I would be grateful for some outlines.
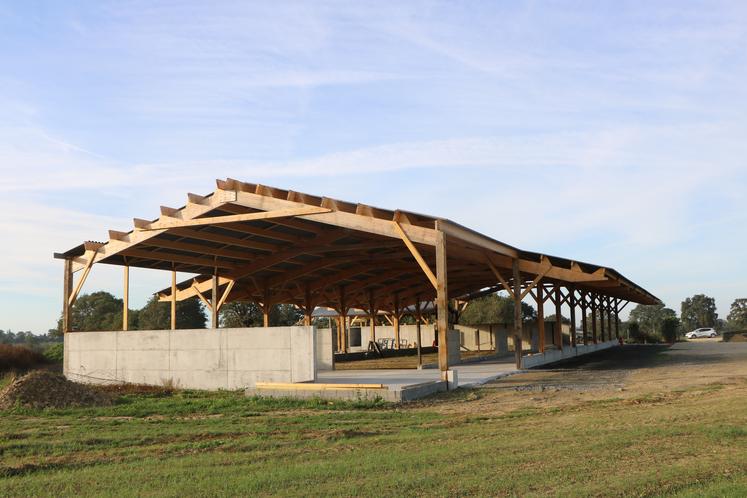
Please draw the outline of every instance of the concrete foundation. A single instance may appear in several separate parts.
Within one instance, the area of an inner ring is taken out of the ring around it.
[[[80,382],[97,384],[106,383],[129,383],[153,385],[169,385],[190,389],[239,389],[252,386],[259,381],[282,382],[307,382],[316,380],[317,344],[326,345],[326,339],[315,336],[314,327],[271,327],[264,328],[89,332],[75,332],[66,334],[64,340],[64,373],[67,378]],[[329,354],[321,354],[321,361],[328,361]]]
[[[598,344],[578,345],[576,348],[566,347],[561,351],[556,349],[547,350],[543,353],[532,354],[524,356],[522,360],[522,364],[523,368],[533,368],[554,363],[587,354],[617,346],[619,346],[619,340],[611,340],[611,341],[596,343]]]

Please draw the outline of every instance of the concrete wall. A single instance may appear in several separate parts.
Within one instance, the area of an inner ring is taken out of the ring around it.
[[[596,344],[579,345],[575,348],[568,346],[564,347],[563,351],[554,349],[545,351],[545,353],[538,353],[525,356],[522,359],[522,368],[532,368],[565,360],[578,356],[595,352],[620,345],[618,340],[610,340],[612,341],[600,342]]]
[[[317,342],[314,327],[272,327],[260,328],[95,332],[74,332],[65,335],[64,372],[69,379],[89,383],[119,383],[123,382],[154,385],[172,384],[181,388],[202,389],[238,389],[252,386],[258,381],[293,382],[312,381],[316,379],[316,350]]]
[[[415,347],[417,342],[417,325],[400,325],[400,339],[407,341],[408,345]],[[421,333],[422,347],[428,347],[432,346],[435,338],[434,325],[421,324]],[[395,338],[394,327],[392,326],[377,325],[375,332],[377,339],[388,338]],[[370,340],[370,325],[363,325],[361,328],[361,345],[365,350]]]
[[[334,341],[332,329],[326,328],[322,328],[320,329],[316,329],[316,367],[317,371],[321,371],[334,370]]]

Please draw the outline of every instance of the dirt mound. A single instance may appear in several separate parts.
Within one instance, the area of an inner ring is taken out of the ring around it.
[[[61,408],[81,406],[110,405],[113,400],[112,396],[91,387],[69,381],[62,374],[41,370],[37,370],[16,379],[0,392],[0,409],[10,408],[18,404],[23,407],[30,408]]]

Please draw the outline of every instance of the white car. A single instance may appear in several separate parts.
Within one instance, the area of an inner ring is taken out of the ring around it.
[[[712,338],[717,336],[717,333],[714,328],[699,328],[685,334],[685,337],[689,339],[702,338],[707,337]]]

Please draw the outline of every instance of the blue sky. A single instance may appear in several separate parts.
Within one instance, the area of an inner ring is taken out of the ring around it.
[[[155,218],[160,205],[182,206],[186,192],[210,193],[215,178],[229,177],[345,199],[444,216],[523,248],[611,266],[655,293],[677,311],[683,298],[701,292],[714,296],[723,318],[733,298],[747,297],[747,234],[747,5],[743,2],[218,2],[41,2],[0,1],[0,158],[0,329],[47,331],[60,313],[62,264],[50,257],[87,239],[106,240],[108,229],[129,229],[132,217]],[[168,285],[168,274],[133,270],[133,305],[142,305],[150,292]],[[103,265],[94,269],[83,291],[103,288],[121,296],[121,272]]]

